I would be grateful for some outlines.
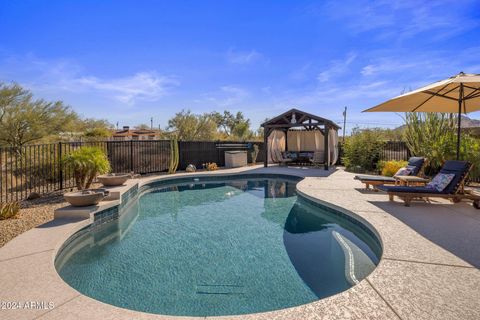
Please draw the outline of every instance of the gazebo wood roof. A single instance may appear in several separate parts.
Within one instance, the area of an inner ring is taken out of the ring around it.
[[[261,124],[262,127],[266,128],[270,128],[287,129],[297,127],[303,127],[308,130],[316,128],[319,126],[327,126],[337,130],[341,128],[332,121],[297,109],[293,108],[288,111]],[[292,121],[293,115],[295,115],[295,121],[293,124]]]

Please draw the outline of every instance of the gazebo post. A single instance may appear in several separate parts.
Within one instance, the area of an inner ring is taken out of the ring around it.
[[[265,126],[264,129],[264,167],[267,167],[268,165],[268,138],[270,131],[269,127],[267,126]]]
[[[288,128],[285,128],[283,131],[285,135],[285,151],[288,151],[288,142],[287,138],[288,132]]]
[[[324,159],[325,163],[324,166],[324,170],[329,170],[329,126],[326,124],[325,123],[324,130]]]

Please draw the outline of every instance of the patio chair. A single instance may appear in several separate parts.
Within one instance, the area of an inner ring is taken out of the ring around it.
[[[396,196],[403,200],[406,207],[410,206],[411,201],[416,198],[442,198],[449,199],[454,203],[459,202],[463,199],[473,200],[473,205],[476,209],[480,209],[480,195],[464,192],[464,184],[473,165],[466,161],[451,160],[453,161],[446,161],[437,175],[431,182],[435,181],[438,176],[453,174],[453,177],[447,185],[441,190],[430,187],[428,185],[424,187],[394,186],[379,185],[377,188],[388,193],[390,201],[394,201],[394,196]]]
[[[280,150],[275,149],[273,153],[274,153],[276,162],[278,162],[280,166],[287,166],[288,163],[292,162],[292,159],[288,158],[284,158]]]
[[[366,185],[366,189],[369,189],[371,185],[376,192],[377,190],[376,186],[381,185],[392,184],[396,184],[398,180],[393,177],[388,177],[376,175],[356,175],[353,179],[359,180]],[[411,157],[408,161],[407,167],[411,169],[409,176],[416,176],[423,175],[423,171],[425,166],[427,162],[425,158],[421,157]]]

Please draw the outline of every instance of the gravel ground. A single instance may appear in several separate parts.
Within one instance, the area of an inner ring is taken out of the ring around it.
[[[26,200],[22,202],[20,212],[15,217],[4,220],[0,220],[0,247],[4,246],[9,241],[20,234],[49,221],[54,219],[54,210],[61,207],[68,205],[63,198],[63,193],[66,191],[60,191],[44,195],[40,199],[31,200]],[[96,184],[91,186],[94,188],[100,187],[100,184]]]
[[[20,212],[15,217],[4,220],[0,220],[0,247],[4,246],[9,241],[20,234],[48,221],[52,220],[54,216],[54,210],[67,204],[63,198],[63,192],[57,192],[42,197],[38,199],[25,201],[22,202]]]

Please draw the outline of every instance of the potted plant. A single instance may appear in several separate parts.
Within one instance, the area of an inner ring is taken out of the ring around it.
[[[81,147],[66,155],[62,160],[64,165],[68,168],[73,171],[73,175],[75,180],[76,186],[79,192],[66,193],[64,196],[65,200],[74,206],[86,206],[96,204],[104,198],[109,193],[104,189],[94,189],[88,190],[97,175],[106,173],[110,171],[110,164],[106,155],[99,147]]]

